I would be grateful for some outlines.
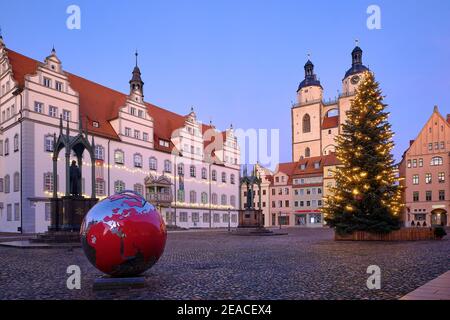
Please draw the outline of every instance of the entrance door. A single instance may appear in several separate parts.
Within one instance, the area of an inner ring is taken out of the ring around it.
[[[447,224],[447,213],[445,210],[439,209],[437,210],[433,210],[431,213],[431,221],[432,225],[439,225],[446,226]]]

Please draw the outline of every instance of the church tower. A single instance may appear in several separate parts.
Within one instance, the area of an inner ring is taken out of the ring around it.
[[[323,89],[319,80],[314,72],[314,65],[309,58],[304,67],[305,73],[305,78],[300,84],[297,91],[297,103],[292,108],[291,117],[292,123],[293,161],[297,161],[302,158],[307,158],[321,155],[321,110],[323,95]]]
[[[346,73],[343,80],[342,95],[339,104],[340,124],[345,123],[346,117],[346,112],[350,109],[351,101],[355,95],[357,88],[362,80],[364,72],[370,70],[363,64],[362,57],[363,53],[362,49],[358,45],[358,41],[356,41],[356,46],[353,50],[351,54],[352,58],[352,66]]]

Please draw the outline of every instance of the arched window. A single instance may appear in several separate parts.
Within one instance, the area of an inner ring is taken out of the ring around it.
[[[164,163],[164,171],[167,173],[171,173],[172,171],[172,164],[170,160],[165,160]]]
[[[202,179],[205,179],[206,181],[207,177],[207,169],[206,168],[202,168]]]
[[[124,164],[124,152],[121,150],[116,150],[114,153],[114,158],[115,164],[122,165]]]
[[[233,195],[231,195],[230,198],[230,204],[232,207],[236,207],[236,197]]]
[[[143,196],[144,190],[144,188],[142,184],[136,183],[138,184],[134,184],[134,191],[140,195]]]
[[[303,118],[303,133],[307,133],[311,132],[311,125],[310,118],[309,114],[305,114]]]
[[[211,202],[213,205],[217,205],[218,203],[218,197],[216,193],[213,193],[211,196]]]
[[[227,181],[227,177],[225,172],[222,172],[221,179],[222,177],[221,181],[222,179],[222,183],[226,183]]]
[[[224,194],[222,194],[221,199],[221,205],[227,205],[227,196]]]
[[[204,191],[201,195],[201,200],[202,204],[207,204],[208,202],[208,194],[205,192]]]
[[[235,184],[235,176],[236,175],[232,174],[230,176],[230,182],[231,184]]]
[[[134,163],[134,167],[138,168],[142,168],[142,155],[137,153],[133,155]]]
[[[13,191],[16,192],[20,191],[20,176],[19,172],[15,172],[14,174],[13,185]]]
[[[441,157],[433,157],[431,161],[431,166],[439,166],[443,165],[443,158]]]
[[[305,158],[309,158],[311,153],[310,149],[308,146],[305,150]]]
[[[212,178],[213,181],[217,181],[217,174],[216,170],[214,170],[211,172]]]
[[[117,180],[119,181],[115,181],[114,186],[115,193],[117,193],[121,192],[125,190],[125,183],[123,181]]]
[[[191,177],[195,178],[196,176],[196,167],[193,165],[191,165],[190,168],[190,177]]]
[[[14,137],[13,144],[14,152],[17,152],[19,149],[19,136],[17,133]]]
[[[9,139],[6,139],[4,143],[4,152],[5,156],[8,156],[9,154]]]
[[[155,171],[157,170],[157,159],[155,157],[151,157],[149,160],[149,169]]]
[[[95,159],[98,160],[104,160],[104,147],[100,145],[95,145]],[[52,148],[53,150],[53,147]]]
[[[183,176],[184,176],[184,165],[185,164],[181,163],[180,164],[179,163],[177,167],[178,169],[178,175]]]
[[[4,188],[4,192],[6,193],[10,193],[10,176],[8,175],[6,175],[4,179],[5,186]]]
[[[190,203],[196,203],[197,201],[197,195],[195,191],[190,191]]]

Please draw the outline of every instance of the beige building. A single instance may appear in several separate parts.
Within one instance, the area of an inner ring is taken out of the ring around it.
[[[361,80],[363,72],[369,69],[362,64],[362,55],[363,51],[357,46],[352,52],[352,66],[346,73],[342,82],[342,92],[336,100],[325,102],[323,99],[323,88],[314,71],[314,66],[310,60],[305,64],[305,78],[300,84],[297,91],[297,102],[292,108],[291,116],[292,118],[292,146],[293,162],[297,161],[302,158],[317,157],[329,154],[335,151],[335,137],[340,134],[341,126],[346,120],[345,112],[350,109],[351,101],[355,95],[355,91]]]

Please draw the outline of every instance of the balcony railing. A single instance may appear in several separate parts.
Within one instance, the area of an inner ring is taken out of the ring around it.
[[[173,199],[173,195],[169,193],[165,193],[159,192],[157,193],[147,193],[146,196],[146,200],[151,203],[159,205],[160,204],[168,204],[172,203]]]

